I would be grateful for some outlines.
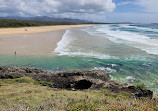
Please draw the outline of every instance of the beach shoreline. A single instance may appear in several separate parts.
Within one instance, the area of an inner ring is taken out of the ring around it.
[[[51,32],[62,30],[65,30],[73,28],[77,28],[91,26],[95,25],[93,24],[82,24],[80,25],[62,25],[46,26],[28,27],[12,28],[0,28],[0,37],[6,37],[11,36],[24,35],[35,34]]]
[[[93,26],[91,25],[61,25],[56,26],[51,26],[33,27],[14,28],[4,28],[0,29],[0,54],[4,54],[11,55],[20,56],[18,55],[27,56],[33,55],[42,56],[52,56],[54,55],[53,52],[56,47],[58,42],[62,39],[62,37],[67,29],[81,28],[82,27]]]

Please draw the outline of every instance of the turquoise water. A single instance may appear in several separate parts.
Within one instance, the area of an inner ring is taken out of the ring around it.
[[[101,59],[89,57],[81,57],[59,56],[46,57],[40,56],[42,57],[30,56],[19,56],[15,57],[10,55],[1,55],[0,58],[0,65],[3,66],[25,66],[42,68],[48,70],[62,70],[81,69],[96,69],[107,70],[112,78],[113,79],[122,82],[126,83],[126,82],[134,84],[139,83],[143,83],[149,87],[153,91],[158,93],[158,59],[156,58],[144,58],[140,57],[134,58],[114,58],[108,59],[110,58],[105,59]]]
[[[60,70],[83,69],[89,69],[104,70],[108,72],[113,80],[116,80],[125,83],[130,83],[134,84],[139,83],[143,83],[150,89],[156,93],[158,93],[158,25],[149,25],[100,25],[78,29],[67,30],[63,36],[61,41],[57,44],[57,48],[53,51],[52,49],[52,55],[46,56],[19,56],[15,57],[14,55],[0,55],[0,66],[25,66],[42,68],[46,70]]]

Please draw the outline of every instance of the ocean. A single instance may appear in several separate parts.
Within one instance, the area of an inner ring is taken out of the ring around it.
[[[0,66],[25,66],[42,68],[48,70],[60,70],[83,69],[89,69],[104,70],[108,72],[112,79],[125,83],[137,84],[138,83],[143,83],[150,89],[156,93],[158,93],[158,24],[124,24],[119,25],[113,24],[115,25],[97,25],[89,27],[72,29],[71,30],[67,30],[63,36],[61,41],[57,44],[57,48],[51,52],[52,56],[19,56],[15,57],[11,55],[0,55]]]

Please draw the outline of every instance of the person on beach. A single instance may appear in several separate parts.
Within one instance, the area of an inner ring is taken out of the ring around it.
[[[16,56],[16,51],[14,52],[15,54],[15,58]]]
[[[26,28],[25,31],[28,31]]]

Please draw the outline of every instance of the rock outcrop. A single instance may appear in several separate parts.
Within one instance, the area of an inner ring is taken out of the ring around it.
[[[130,84],[123,84],[119,82],[111,80],[109,80],[108,82],[107,80],[105,87],[103,88],[106,88],[110,90],[110,91],[117,92],[123,91],[130,92],[132,95],[132,97],[137,98],[143,97],[147,97],[152,98],[153,96],[153,92],[152,91],[147,89],[148,88],[142,87],[143,88],[139,87],[136,87]]]
[[[98,70],[79,70],[61,71],[47,71],[39,68],[23,67],[0,67],[0,79],[11,79],[23,77],[27,76],[28,77],[32,77],[34,80],[39,81],[47,81],[52,83],[54,88],[62,88],[70,90],[76,90],[91,89],[95,89],[104,88],[109,89],[109,90],[114,92],[127,91],[131,93],[135,97],[151,97],[152,99],[153,93],[153,92],[149,90],[145,89],[137,88],[136,87],[129,84],[123,84],[119,82],[110,80],[110,76],[104,71]]]

